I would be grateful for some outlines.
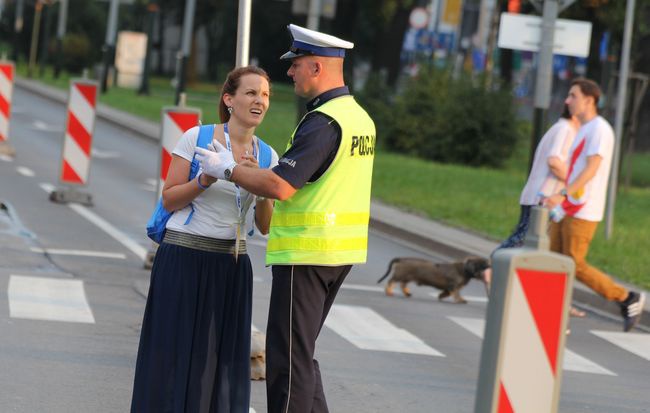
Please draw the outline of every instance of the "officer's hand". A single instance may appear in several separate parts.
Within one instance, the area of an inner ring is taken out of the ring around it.
[[[216,141],[217,146],[213,144],[207,145],[211,150],[198,147],[195,148],[196,158],[200,163],[202,169],[205,174],[218,179],[226,179],[224,175],[225,170],[236,165],[231,153]]]

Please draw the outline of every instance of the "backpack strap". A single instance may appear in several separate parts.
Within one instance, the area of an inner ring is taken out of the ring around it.
[[[213,138],[215,126],[214,124],[210,124],[206,125],[201,125],[199,129],[199,133],[197,138],[196,147],[207,148],[208,144],[210,144]],[[195,178],[198,173],[200,166],[199,162],[195,159],[196,153],[195,151],[192,159],[190,167],[190,173],[188,179],[190,181]],[[192,203],[190,203],[191,210],[184,224],[185,225],[189,224],[192,218],[194,212],[194,208]]]
[[[201,125],[199,131],[198,137],[197,138],[196,147],[207,148],[208,144],[210,144],[213,138],[215,126],[214,124],[210,124],[206,125]],[[191,181],[197,174],[200,166],[198,161],[195,159],[196,153],[195,153],[192,158],[190,170],[190,174],[187,181]]]
[[[258,144],[260,152],[259,159],[259,164],[260,168],[268,169],[271,163],[272,154],[271,147],[262,140],[261,138],[257,137]]]

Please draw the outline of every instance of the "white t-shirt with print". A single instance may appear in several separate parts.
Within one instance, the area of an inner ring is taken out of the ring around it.
[[[165,228],[187,233],[221,239],[236,239],[236,229],[239,215],[236,198],[235,184],[224,180],[218,180],[194,199],[191,204],[173,213]],[[190,129],[184,133],[172,153],[181,157],[191,162],[194,155],[199,130],[198,126]],[[240,186],[240,192],[245,216],[255,197]],[[278,164],[278,154],[271,148],[272,154],[270,168]],[[185,226],[185,222],[192,209],[192,205],[195,210],[189,223]],[[249,222],[241,235],[243,239],[253,223]]]
[[[599,167],[594,177],[582,188],[569,194],[568,200],[573,204],[583,204],[582,208],[576,212],[573,216],[580,219],[599,222],[603,219],[609,175],[611,167],[614,145],[614,133],[610,124],[602,116],[598,116],[580,127],[578,131],[570,152],[570,160],[568,182],[573,183],[587,165],[587,157],[597,155],[602,157]]]
[[[577,132],[568,119],[560,118],[546,133],[539,142],[535,152],[533,164],[526,184],[521,194],[520,201],[520,205],[538,205],[541,199],[540,193],[544,196],[549,196],[558,192],[564,187],[564,183],[553,174],[548,164],[548,159],[552,157],[557,157],[563,162],[567,161],[568,154]]]

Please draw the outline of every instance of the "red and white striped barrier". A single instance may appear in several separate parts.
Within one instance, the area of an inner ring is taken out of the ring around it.
[[[14,78],[15,68],[13,62],[2,61],[0,64],[0,143],[8,141],[9,135],[9,126],[11,110],[11,104]]]
[[[172,158],[172,152],[185,131],[200,124],[201,110],[197,108],[175,106],[162,108],[161,131],[161,150],[159,162],[159,176],[156,201],[160,198],[168,173],[169,168]],[[155,255],[156,247],[153,243],[152,248],[148,252],[144,262],[144,268],[151,269]]]
[[[98,87],[97,82],[89,80],[71,80],[67,112],[60,177],[61,183],[80,185],[85,185],[88,180],[91,158],[92,139],[94,128]]]
[[[567,320],[571,300],[575,263],[568,257],[548,251],[548,240],[543,240],[538,244],[539,249],[523,248],[500,250],[493,255],[493,279],[489,301],[475,409],[475,413],[550,413],[557,412],[559,398]],[[529,231],[542,228],[546,230],[547,219],[545,210],[535,208],[534,215]],[[540,238],[545,238],[545,231]]]
[[[160,196],[167,177],[169,167],[172,157],[172,152],[185,131],[199,124],[201,116],[201,110],[196,108],[184,107],[164,107],[162,111],[161,140],[160,170],[158,192],[158,196]]]

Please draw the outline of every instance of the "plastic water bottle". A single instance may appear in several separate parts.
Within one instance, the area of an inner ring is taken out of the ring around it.
[[[566,213],[566,211],[562,208],[561,204],[559,204],[549,211],[549,216],[553,222],[559,223],[565,217]]]

